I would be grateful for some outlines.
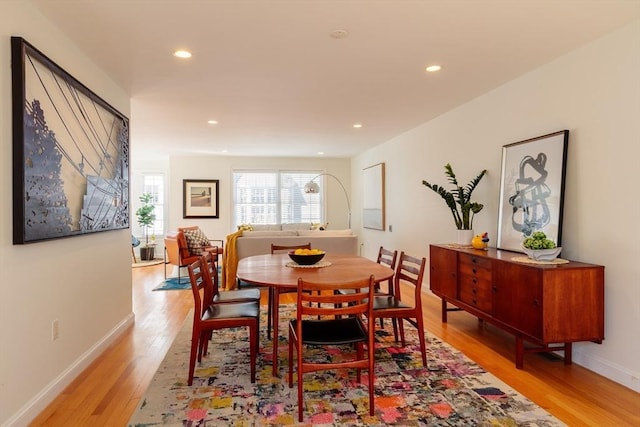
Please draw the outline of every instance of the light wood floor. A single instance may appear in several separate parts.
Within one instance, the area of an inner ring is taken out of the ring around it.
[[[133,269],[133,305],[136,318],[135,325],[125,333],[34,420],[32,426],[125,426],[139,402],[192,305],[192,294],[187,291],[171,291],[151,292],[163,277],[163,265]],[[562,361],[538,354],[525,355],[525,370],[517,370],[514,366],[514,338],[489,325],[482,326],[473,316],[463,312],[450,313],[448,325],[440,322],[440,302],[428,293],[423,298],[426,329],[463,352],[486,369],[569,425],[574,426],[640,426],[640,395],[577,365],[565,366]],[[294,294],[283,295],[283,302],[293,302]],[[263,304],[267,298],[263,293]]]

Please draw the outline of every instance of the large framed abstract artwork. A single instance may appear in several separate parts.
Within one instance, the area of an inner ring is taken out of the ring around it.
[[[385,163],[380,163],[366,168],[363,171],[364,190],[363,193],[363,228],[385,231]]]
[[[13,244],[23,244],[129,227],[129,120],[21,37],[11,37],[12,71],[13,151]]]
[[[502,156],[497,248],[522,252],[521,242],[535,231],[542,231],[559,246],[561,246],[564,193],[569,131],[565,130],[503,146]]]
[[[183,218],[219,218],[219,180],[184,179],[183,182]]]

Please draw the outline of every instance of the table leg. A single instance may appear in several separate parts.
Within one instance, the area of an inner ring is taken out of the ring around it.
[[[277,286],[273,288],[272,314],[273,318],[272,324],[273,328],[272,341],[273,350],[272,361],[272,375],[276,377],[278,376],[278,352],[279,330],[279,290]]]

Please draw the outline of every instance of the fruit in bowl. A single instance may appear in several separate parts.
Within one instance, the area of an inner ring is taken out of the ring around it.
[[[522,244],[522,249],[529,258],[540,261],[550,261],[556,258],[561,251],[562,247],[557,247],[555,242],[547,237],[544,232],[539,231],[532,234],[532,235],[524,240]]]
[[[311,265],[315,264],[321,260],[325,256],[325,252],[321,250],[317,249],[297,249],[288,253],[289,257],[295,262],[300,265]]]

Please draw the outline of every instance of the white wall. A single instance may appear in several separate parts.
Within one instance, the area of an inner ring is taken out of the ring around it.
[[[566,55],[503,86],[354,158],[352,162],[352,180],[355,211],[361,209],[362,168],[386,161],[387,219],[394,232],[363,230],[361,239],[367,255],[372,256],[379,244],[427,257],[429,244],[453,241],[455,228],[448,209],[440,197],[421,184],[423,179],[447,186],[443,166],[448,162],[452,163],[460,182],[466,183],[485,167],[489,172],[473,194],[486,207],[473,221],[477,233],[488,231],[494,246],[497,232],[497,212],[500,176],[501,149],[503,145],[565,129],[570,129],[562,243],[564,258],[605,265],[605,340],[603,344],[581,343],[574,346],[574,361],[634,390],[640,391],[640,251],[636,227],[640,216],[640,198],[638,194],[638,159],[640,152],[640,20],[630,25]]]
[[[232,210],[231,201],[232,193],[231,176],[233,170],[238,169],[320,170],[335,175],[344,185],[347,193],[351,193],[350,170],[350,160],[334,158],[282,158],[207,156],[173,156],[170,160],[169,192],[170,196],[168,230],[174,230],[178,227],[194,225],[198,225],[210,239],[223,239],[232,231]],[[184,219],[182,209],[183,179],[219,179],[220,195],[219,219]],[[348,229],[348,216],[347,201],[343,192],[336,180],[330,177],[324,177],[327,188],[327,220],[331,229]]]
[[[0,328],[0,425],[24,425],[39,412],[99,353],[119,330],[132,321],[130,230],[114,231],[26,245],[12,245],[12,132],[10,36],[22,36],[63,68],[128,117],[130,109],[128,96],[91,62],[65,37],[25,1],[0,1],[0,62],[3,70],[0,74],[0,181],[3,207],[0,211]],[[60,338],[55,341],[50,340],[53,319],[59,319]]]

